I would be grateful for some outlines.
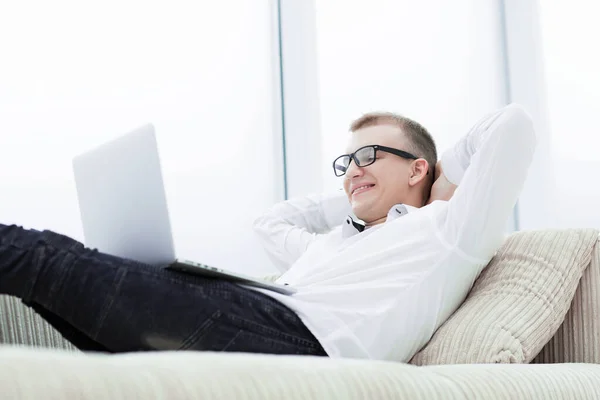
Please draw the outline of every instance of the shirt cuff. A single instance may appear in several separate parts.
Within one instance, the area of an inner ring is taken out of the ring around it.
[[[454,147],[453,147],[446,150],[443,154],[441,160],[442,169],[444,174],[449,181],[454,185],[458,185],[462,179],[465,173],[466,169],[462,164],[457,155]]]

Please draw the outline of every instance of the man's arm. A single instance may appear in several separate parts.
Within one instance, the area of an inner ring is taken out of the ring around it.
[[[430,196],[426,204],[429,204],[436,200],[449,201],[453,196],[457,186],[449,181],[443,172],[443,168],[439,160],[435,167],[435,171],[434,182],[431,189]]]
[[[344,191],[330,194],[309,196],[285,201],[277,204],[254,222],[254,229],[262,242],[267,253],[277,268],[284,272],[301,256],[308,247],[320,234],[324,234],[343,222],[345,217],[350,214],[351,208]]]
[[[451,184],[458,185],[448,204],[447,217],[442,229],[444,238],[452,245],[456,246],[467,255],[478,259],[489,260],[502,243],[504,237],[506,225],[522,189],[535,150],[536,140],[531,118],[519,105],[509,105],[481,119],[455,146],[444,153],[441,160],[443,170],[440,179],[446,179]]]

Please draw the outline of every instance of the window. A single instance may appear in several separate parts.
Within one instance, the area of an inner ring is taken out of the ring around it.
[[[600,32],[597,20],[596,8],[593,3],[580,0],[570,1],[543,1],[539,3],[542,45],[546,82],[546,95],[552,152],[552,163],[556,187],[555,198],[544,200],[552,203],[555,209],[566,211],[553,214],[554,226],[561,228],[596,227],[600,225],[600,216],[596,210],[600,196],[596,183],[600,166],[598,125],[597,118],[600,108],[600,53],[596,42]]]
[[[280,157],[279,91],[275,89],[279,63],[274,52],[275,15],[272,3],[237,0],[203,3],[188,1],[107,1],[94,4],[60,0],[47,2],[25,1],[3,3],[0,7],[0,139],[1,222],[55,230],[83,240],[71,164],[73,156],[148,122],[156,127],[176,247],[180,256],[240,271],[256,273],[267,271],[269,263],[250,231],[251,220],[283,196]],[[246,265],[239,265],[240,255],[247,261]]]
[[[547,85],[547,97],[554,155],[558,157],[584,161],[600,161],[596,144],[600,143],[600,139],[596,133],[597,117],[600,106],[600,78],[598,74],[600,67],[600,52],[597,48],[596,38],[600,35],[600,27],[597,23],[596,13],[589,10],[590,2],[576,0],[572,2],[560,1],[540,1],[540,19],[542,30],[542,45]]]
[[[473,0],[420,2],[404,0],[398,1],[345,2],[341,13],[339,4],[321,0],[317,0],[316,20],[321,112],[322,151],[323,157],[322,167],[323,181],[326,188],[339,188],[343,183],[332,174],[331,161],[344,151],[350,122],[366,112],[380,110],[396,112],[419,121],[431,132],[437,142],[439,155],[458,140],[476,120],[484,114],[505,104],[505,82],[499,7],[495,2],[478,2]]]

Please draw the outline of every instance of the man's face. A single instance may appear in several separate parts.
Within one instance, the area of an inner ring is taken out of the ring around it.
[[[403,203],[409,188],[409,178],[411,167],[411,161],[383,151],[377,151],[375,163],[364,167],[357,167],[354,161],[351,162],[344,176],[344,188],[352,207],[354,214],[360,219],[369,224],[386,217],[391,207],[399,203]],[[399,127],[385,124],[362,128],[351,133],[349,142],[345,152],[349,154],[364,146],[371,145],[380,145],[408,151],[407,141]]]

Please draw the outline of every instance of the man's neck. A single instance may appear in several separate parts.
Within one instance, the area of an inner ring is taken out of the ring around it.
[[[374,226],[380,224],[385,223],[387,219],[387,215],[381,218],[376,220],[369,223],[366,223],[365,226],[366,228]]]

